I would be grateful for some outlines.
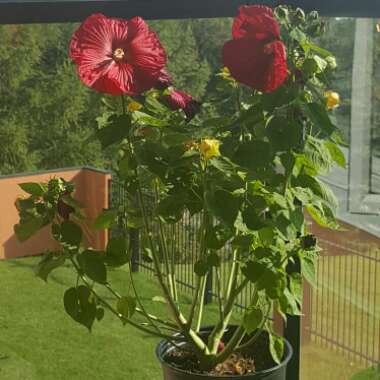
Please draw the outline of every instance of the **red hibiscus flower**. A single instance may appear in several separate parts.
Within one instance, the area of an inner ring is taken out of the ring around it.
[[[239,8],[240,14],[235,18],[232,29],[232,35],[234,39],[249,36],[257,40],[278,39],[280,38],[280,28],[276,20],[275,21],[273,10],[268,7],[260,5],[255,5],[251,6],[242,6]]]
[[[166,63],[166,54],[156,34],[149,30],[148,26],[142,18],[136,17],[129,20],[125,20],[108,18],[101,14],[94,14],[85,20],[81,26],[74,32],[70,46],[70,57],[76,63],[79,76],[84,84],[100,92],[115,95],[128,94],[132,96],[137,95],[153,87]]]
[[[180,91],[173,90],[165,98],[169,106],[173,110],[177,110],[182,109],[184,112],[188,121],[190,121],[200,110],[201,104],[192,98],[192,96],[184,92]]]
[[[262,6],[244,6],[240,8],[240,14],[235,20],[233,26],[233,40],[226,42],[223,49],[223,63],[229,69],[232,76],[239,82],[264,93],[275,91],[287,79],[287,66],[285,45],[280,40],[279,26],[273,15],[273,11],[269,8]]]

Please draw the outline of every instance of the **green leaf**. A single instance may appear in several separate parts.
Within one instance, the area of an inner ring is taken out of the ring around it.
[[[268,246],[272,244],[273,244],[274,236],[275,236],[274,231],[272,227],[265,227],[258,230],[259,237],[263,245]]]
[[[209,254],[206,259],[208,267],[219,267],[221,264],[221,259],[218,255],[218,254],[214,252],[214,253]]]
[[[302,300],[303,282],[302,277],[299,273],[295,272],[290,274],[289,279],[289,286],[292,294],[300,306],[302,304]]]
[[[43,280],[46,281],[49,274],[55,269],[61,266],[65,263],[65,257],[59,252],[47,252],[42,258],[35,268],[35,274]]]
[[[306,208],[308,212],[315,222],[316,222],[322,227],[327,228],[334,229],[338,230],[340,227],[335,218],[331,210],[326,206],[322,204],[318,204],[320,205],[307,205]]]
[[[48,190],[46,184],[40,183],[33,183],[29,182],[31,183],[23,183],[19,184],[19,187],[24,191],[29,194],[33,196],[39,197],[43,195]]]
[[[225,190],[217,190],[212,192],[208,190],[205,195],[206,201],[206,205],[210,212],[217,218],[227,224],[233,225],[236,219],[238,214],[241,201],[240,199],[229,192]]]
[[[83,234],[81,229],[80,226],[73,222],[68,220],[65,220],[61,225],[60,231],[61,237],[61,241],[71,246],[79,247],[80,244],[82,239],[82,234]]]
[[[157,214],[167,223],[175,223],[179,221],[182,217],[184,211],[185,205],[185,197],[181,194],[173,194],[175,195],[170,195],[160,200],[157,209]]]
[[[274,156],[270,144],[263,141],[255,140],[250,142],[239,145],[233,159],[236,163],[243,167],[247,168],[253,171],[255,171],[259,168],[265,167],[273,161]]]
[[[327,111],[326,107],[318,103],[307,103],[304,108],[306,113],[310,118],[314,125],[318,127],[325,135],[330,136],[337,128],[331,121]]]
[[[301,45],[305,52],[307,53],[311,50],[315,51],[317,53],[323,57],[326,58],[333,55],[332,54],[332,53],[327,50],[322,48],[319,46],[314,44],[309,41],[305,41],[301,43]]]
[[[246,225],[250,230],[255,231],[264,228],[266,225],[264,218],[257,214],[256,209],[253,207],[249,207],[244,210],[242,214],[243,220]]]
[[[107,246],[105,258],[105,263],[113,267],[119,267],[126,264],[131,260],[131,256],[129,251],[127,248],[127,242],[125,237],[121,236],[109,239]]]
[[[119,162],[118,165],[119,171],[119,175],[120,179],[124,180],[135,175],[134,170],[134,168],[135,170],[137,165],[134,159],[126,154]]]
[[[309,284],[314,287],[316,286],[316,266],[315,259],[306,256],[302,258],[301,263],[301,272],[304,277]]]
[[[301,123],[291,122],[287,119],[283,117],[273,117],[268,124],[266,128],[266,133],[273,147],[277,151],[284,151],[292,149],[298,147],[301,143],[303,139],[303,127]]]
[[[103,149],[113,144],[120,142],[128,136],[131,126],[131,120],[130,116],[126,115],[118,115],[112,114],[108,119],[105,128],[100,129],[96,132],[95,137],[99,140],[101,144]]]
[[[104,284],[107,282],[107,272],[106,267],[104,263],[105,259],[105,255],[104,252],[95,251],[91,250],[86,250],[78,256],[78,261],[84,273],[92,280],[99,283]]]
[[[140,111],[134,111],[134,116],[140,125],[148,125],[158,127],[165,127],[170,125],[167,121],[156,118],[150,115]]]
[[[243,326],[248,334],[250,334],[256,330],[260,325],[262,322],[264,317],[263,313],[260,309],[253,307],[248,309],[247,309],[244,314],[243,321]]]
[[[338,202],[334,194],[331,189],[317,178],[308,175],[302,174],[297,177],[293,184],[296,186],[302,187],[306,189],[310,189],[315,195],[335,209],[338,207]]]
[[[110,228],[115,225],[117,220],[118,214],[116,210],[103,210],[101,214],[100,213],[94,222],[94,228],[99,229],[106,229]]]
[[[220,224],[213,226],[207,230],[206,235],[206,244],[207,248],[213,249],[217,250],[222,248],[226,243],[227,241],[233,237],[233,231],[229,228],[221,224]]]
[[[66,312],[70,315],[72,319],[88,328],[90,332],[97,313],[96,305],[89,289],[82,285],[77,288],[73,287],[67,290],[64,295],[64,305]]]
[[[274,334],[270,333],[269,334],[269,346],[271,355],[274,361],[278,364],[280,364],[282,360],[284,353],[284,343],[283,338]]]
[[[136,300],[134,297],[128,296],[124,296],[118,300],[117,303],[116,308],[119,313],[124,317],[128,319],[132,317],[134,315],[136,308]]]
[[[66,204],[74,208],[75,209],[81,209],[85,207],[85,206],[71,196],[69,195],[63,195],[61,198],[62,201]]]
[[[194,265],[194,271],[197,275],[201,277],[205,276],[208,272],[209,270],[209,266],[207,262],[202,260],[198,260]]]
[[[300,29],[296,27],[297,28],[293,28],[289,34],[290,37],[295,40],[301,44],[307,41],[306,35]]]
[[[26,220],[22,220],[19,224],[14,225],[14,230],[17,237],[20,242],[24,242],[34,235],[45,225],[44,220],[42,217],[30,217]]]
[[[324,144],[329,151],[332,159],[342,168],[346,168],[346,161],[345,156],[341,149],[340,149],[338,145],[331,141],[324,141]]]

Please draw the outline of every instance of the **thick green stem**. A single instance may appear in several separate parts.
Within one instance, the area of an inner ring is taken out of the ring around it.
[[[233,253],[233,260],[232,265],[225,296],[226,302],[224,306],[224,313],[223,318],[221,318],[215,326],[209,337],[208,341],[208,345],[211,352],[216,353],[219,342],[223,335],[232,315],[233,307],[236,297],[239,293],[236,293],[237,289],[240,292],[240,289],[236,287],[239,269],[239,265],[237,261],[237,250],[235,249]]]
[[[204,303],[205,291],[207,280],[207,274],[200,279],[200,290],[199,288],[200,293],[198,299],[199,299],[198,306],[196,322],[195,329],[196,332],[199,333],[203,316],[204,307]]]
[[[196,284],[192,301],[188,318],[188,326],[189,330],[192,326],[192,324],[194,317],[195,313],[198,299],[199,292],[201,284],[201,278],[198,276],[196,276]]]

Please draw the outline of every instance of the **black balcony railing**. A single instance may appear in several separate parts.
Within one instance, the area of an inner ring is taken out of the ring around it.
[[[322,15],[329,16],[352,17],[380,17],[380,0],[374,0],[256,0],[193,0],[189,1],[181,0],[0,0],[0,24],[21,23],[36,23],[69,22],[79,21],[93,13],[100,12],[107,15],[127,18],[138,15],[148,19],[166,19],[222,17],[234,16],[239,5],[250,3],[258,3],[273,6],[280,4],[287,4],[301,7],[307,10],[317,9]]]

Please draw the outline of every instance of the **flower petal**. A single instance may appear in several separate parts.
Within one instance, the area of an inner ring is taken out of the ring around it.
[[[154,75],[158,78],[162,69],[165,67],[167,59],[165,52],[156,34],[156,33],[150,31],[137,34],[129,44],[129,50],[127,50],[127,60],[132,64],[138,66],[143,70]]]
[[[95,14],[86,19],[73,35],[70,47],[70,56],[77,65],[78,73],[82,82],[98,91],[116,95],[124,93],[131,95],[136,95],[153,87],[166,63],[166,54],[155,33],[150,31],[148,26],[142,18],[136,17],[128,21],[120,19],[108,18],[101,14]],[[114,52],[118,50],[122,51],[118,57]]]
[[[280,41],[276,41],[267,45],[259,41],[245,38],[228,41],[224,46],[223,51],[223,63],[230,71],[232,77],[236,79],[237,81],[262,92],[272,92],[284,82],[287,76],[287,72],[286,53],[284,44]]]
[[[232,29],[232,35],[234,39],[245,37],[250,37],[258,40],[269,41],[273,39],[280,39],[280,27],[274,16],[273,11],[271,8],[261,5],[254,5],[252,6],[241,6],[239,15],[235,18]]]

